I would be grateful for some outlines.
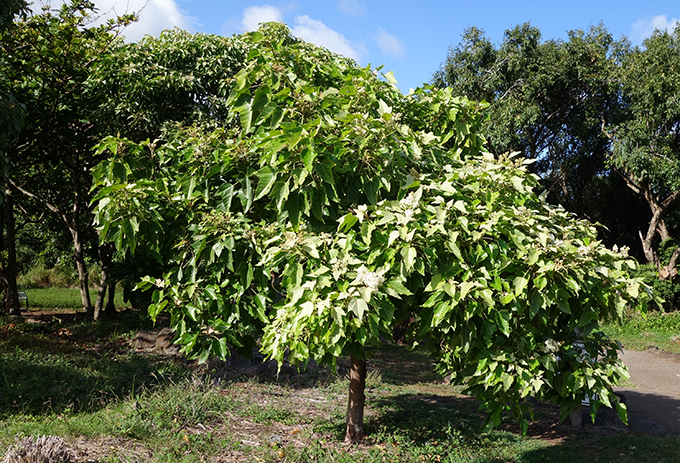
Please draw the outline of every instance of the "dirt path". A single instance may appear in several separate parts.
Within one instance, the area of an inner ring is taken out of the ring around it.
[[[620,356],[629,370],[631,387],[617,388],[617,392],[625,394],[629,415],[629,428],[632,432],[680,435],[680,355],[664,352],[654,348],[643,351],[626,351]]]

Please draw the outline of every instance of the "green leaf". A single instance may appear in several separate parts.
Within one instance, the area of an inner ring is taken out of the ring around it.
[[[379,181],[375,178],[369,179],[363,178],[363,184],[364,188],[369,204],[374,205],[378,202],[378,195]]]
[[[327,159],[322,162],[314,164],[314,168],[316,172],[322,180],[326,183],[330,185],[334,185],[335,183],[334,178],[332,172],[333,163]]]
[[[510,316],[509,312],[505,311],[498,311],[495,316],[496,322],[501,331],[506,337],[510,337],[510,325],[509,327]]]
[[[393,289],[400,295],[404,295],[409,296],[414,294],[403,284],[402,279],[394,278],[387,281],[387,286]]]
[[[568,293],[562,289],[559,289],[557,296],[557,300],[560,310],[565,313],[571,314],[571,310],[569,302],[570,297]]]
[[[438,327],[442,321],[446,318],[451,311],[452,311],[453,307],[450,303],[446,302],[440,302],[435,308],[431,324],[432,328]]]
[[[286,203],[286,210],[288,214],[289,219],[293,228],[297,230],[299,227],[301,215],[301,202],[300,193],[294,192],[289,195],[289,199]]]
[[[530,316],[529,318],[533,320],[540,310],[544,307],[545,303],[545,299],[542,294],[538,291],[533,291],[531,299]]]
[[[277,178],[276,174],[272,168],[268,166],[266,166],[261,169],[255,174],[259,179],[257,188],[255,194],[254,201],[258,200],[267,194],[268,194]]]
[[[510,178],[510,181],[515,189],[519,192],[524,192],[524,181],[521,177],[514,176]]]
[[[311,173],[314,169],[314,160],[316,157],[316,153],[313,148],[309,147],[305,147],[302,151],[302,159],[304,164],[307,171]]]
[[[513,282],[515,296],[518,297],[523,294],[523,293],[526,288],[528,283],[527,279],[521,276],[519,276],[514,279],[514,284]]]
[[[332,317],[338,325],[342,326],[346,323],[344,319],[346,315],[343,309],[339,305],[333,304],[330,308],[331,315]]]
[[[387,79],[389,83],[396,86],[398,83],[399,82],[395,79],[393,71],[390,71],[384,74],[384,75],[386,79]]]
[[[348,310],[356,315],[357,318],[360,323],[363,321],[363,317],[364,313],[368,310],[368,306],[365,300],[358,298],[356,298],[351,301],[349,305]]]
[[[417,254],[417,252],[415,248],[408,246],[401,249],[401,255],[407,270],[413,270],[414,264]]]
[[[378,112],[381,118],[386,121],[390,119],[392,114],[392,108],[388,105],[381,99],[379,99],[379,105]]]
[[[474,282],[466,281],[464,281],[460,283],[460,299],[464,299],[471,289],[476,286]]]

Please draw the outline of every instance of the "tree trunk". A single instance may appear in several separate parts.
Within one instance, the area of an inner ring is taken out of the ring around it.
[[[345,442],[358,443],[364,438],[363,420],[365,400],[365,392],[366,364],[364,359],[360,359],[352,355],[351,360],[350,381],[346,431]]]
[[[98,250],[99,260],[101,265],[100,280],[100,284],[94,309],[94,319],[96,320],[101,316],[102,311],[106,311],[107,314],[112,314],[115,310],[115,306],[113,300],[115,289],[115,284],[112,285],[108,283],[108,271],[112,261],[113,248],[110,244],[99,245]],[[104,300],[106,296],[107,290],[108,288],[108,300],[105,307],[104,304]]]
[[[675,269],[677,263],[680,258],[680,247],[676,248],[671,257],[668,264],[660,268],[659,273],[661,279],[663,280],[668,279],[673,280],[677,277],[678,273],[676,267]]]
[[[89,317],[94,317],[94,308],[91,303],[89,292],[89,287],[87,267],[85,262],[83,250],[83,243],[79,231],[71,226],[69,228],[72,235],[74,248],[74,254],[79,280],[79,286],[81,297],[81,302],[84,310]]]
[[[116,313],[116,309],[114,300],[115,298],[115,292],[116,284],[117,283],[113,282],[108,284],[108,296],[107,303],[105,307],[104,312],[108,315],[112,315]]]
[[[21,315],[21,307],[19,303],[16,276],[16,235],[15,220],[13,210],[13,198],[11,190],[6,188],[4,202],[4,224],[6,228],[6,238],[7,264],[5,270],[5,274],[7,286],[7,307],[11,315]]]
[[[572,411],[571,416],[571,426],[577,430],[581,430],[583,426],[583,408],[584,407],[580,406],[578,408]]]

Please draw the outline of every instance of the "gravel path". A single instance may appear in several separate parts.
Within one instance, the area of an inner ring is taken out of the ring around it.
[[[661,351],[654,347],[644,351],[625,351],[621,356],[622,361],[628,368],[631,377],[629,382],[632,387],[617,388],[617,392],[621,392],[625,395],[629,416],[629,429],[634,432],[661,434],[680,434],[680,355]]]

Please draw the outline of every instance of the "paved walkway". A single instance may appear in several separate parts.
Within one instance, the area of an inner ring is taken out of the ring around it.
[[[617,392],[625,394],[629,417],[629,429],[634,432],[661,434],[680,434],[680,356],[651,348],[645,351],[625,351],[621,356],[622,361],[628,368],[631,377],[629,381],[633,387],[617,388]]]

